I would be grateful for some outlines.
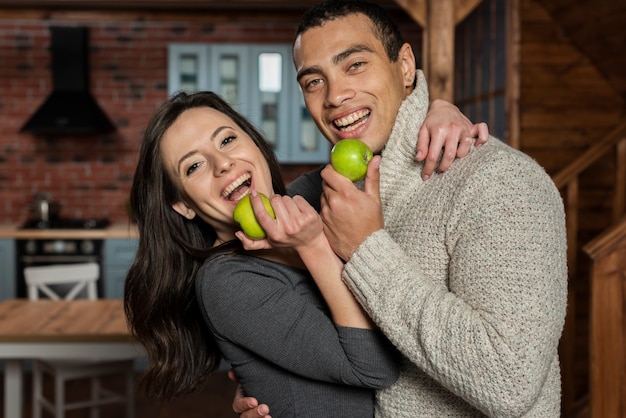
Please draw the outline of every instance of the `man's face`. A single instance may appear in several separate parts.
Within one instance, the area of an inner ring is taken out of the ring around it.
[[[410,92],[415,75],[415,59],[409,44],[404,44],[397,62],[390,62],[381,42],[373,33],[371,21],[361,13],[329,21],[322,26],[309,29],[300,35],[294,44],[294,61],[306,106],[323,135],[333,144],[344,138],[356,138],[367,144],[376,153],[382,150],[388,139],[401,103]]]

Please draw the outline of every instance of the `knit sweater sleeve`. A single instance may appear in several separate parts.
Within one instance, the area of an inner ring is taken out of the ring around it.
[[[493,416],[520,416],[535,404],[555,356],[564,320],[566,293],[566,266],[564,220],[558,199],[554,192],[545,195],[540,178],[497,175],[500,168],[497,164],[477,174],[476,184],[483,184],[486,190],[473,189],[458,197],[458,221],[448,223],[450,238],[445,246],[450,256],[448,286],[431,279],[422,266],[384,229],[370,236],[356,251],[346,266],[344,278],[377,324],[403,354],[441,384],[483,412]],[[494,179],[505,186],[494,189]]]
[[[493,416],[521,416],[536,403],[556,352],[564,321],[567,283],[565,224],[560,194],[544,171],[533,161],[493,139],[461,163],[455,162],[448,172],[436,176],[399,204],[392,200],[409,187],[417,171],[410,161],[388,168],[392,174],[381,172],[381,196],[386,193],[385,228],[369,236],[356,250],[346,265],[343,277],[367,312],[403,355],[447,389],[486,414]],[[403,150],[391,142],[389,152],[403,154]],[[397,185],[385,184],[384,174]],[[391,157],[386,153],[383,162]]]

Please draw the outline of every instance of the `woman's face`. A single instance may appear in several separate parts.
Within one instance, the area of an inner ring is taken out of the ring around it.
[[[199,216],[216,230],[218,241],[224,242],[235,238],[234,233],[237,229],[232,217],[235,206],[240,199],[254,190],[269,196],[273,194],[271,175],[267,162],[260,150],[250,137],[229,117],[213,108],[205,107],[198,107],[184,111],[163,135],[160,150],[168,174],[183,192],[184,200],[171,205],[178,213],[189,219]]]

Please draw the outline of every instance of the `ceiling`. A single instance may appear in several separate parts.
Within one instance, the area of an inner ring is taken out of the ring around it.
[[[241,20],[246,16],[261,19],[292,20],[304,10],[320,0],[231,0],[227,2],[220,0],[11,0],[0,0],[0,17],[13,18],[28,15],[49,18],[53,13],[62,14],[74,10],[84,11],[137,12],[141,13],[143,18],[156,18],[183,14],[201,19],[210,18],[225,21]],[[520,0],[524,1],[536,1],[543,5],[573,44],[592,61],[617,92],[626,100],[626,0]],[[423,4],[423,0],[375,0],[394,13],[405,14],[399,5]]]

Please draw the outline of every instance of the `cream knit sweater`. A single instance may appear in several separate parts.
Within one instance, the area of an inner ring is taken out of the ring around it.
[[[413,160],[418,129],[424,119],[429,103],[426,83],[420,71],[417,89],[402,104],[392,134],[384,151],[380,169],[385,228],[369,236],[359,247],[346,265],[343,277],[372,318],[403,355],[401,377],[392,387],[378,392],[376,418],[493,416],[500,417],[558,417],[560,412],[560,372],[557,347],[564,323],[567,281],[565,220],[560,194],[545,171],[531,158],[493,138],[465,158],[455,161],[449,170],[424,182],[420,178],[422,165]]]

